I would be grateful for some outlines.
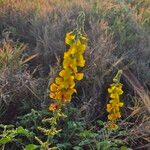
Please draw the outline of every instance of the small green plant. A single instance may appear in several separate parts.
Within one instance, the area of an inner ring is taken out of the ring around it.
[[[30,130],[35,132],[36,134],[38,131],[38,126],[41,125],[42,125],[42,118],[49,117],[51,117],[51,115],[48,111],[43,109],[44,110],[39,111],[32,109],[31,108],[31,112],[27,114],[26,114],[23,116],[18,117],[17,125],[20,126],[20,125]]]
[[[5,150],[6,143],[7,144],[15,142],[19,142],[21,138],[21,137],[18,136],[24,136],[28,138],[31,138],[33,135],[33,133],[28,131],[29,130],[25,129],[22,127],[21,126],[16,128],[12,125],[5,125],[1,124],[0,127],[0,148],[3,150]],[[24,146],[22,142],[19,143],[23,146]]]

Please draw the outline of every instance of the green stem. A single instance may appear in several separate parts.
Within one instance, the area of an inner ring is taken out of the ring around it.
[[[116,75],[113,79],[114,84],[115,83],[119,83],[120,81],[121,76],[123,71],[122,70],[118,70],[117,74]]]
[[[85,13],[83,12],[84,11],[80,12],[79,16],[77,18],[77,26],[76,28],[77,36],[81,35],[79,34],[84,34],[85,33],[84,28],[85,17]]]

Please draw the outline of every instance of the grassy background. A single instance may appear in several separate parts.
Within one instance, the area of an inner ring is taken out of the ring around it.
[[[12,123],[16,124],[17,118],[28,113],[33,109],[38,110],[47,109],[48,105],[51,101],[48,96],[49,91],[48,87],[61,68],[62,57],[66,47],[64,43],[65,34],[76,26],[76,19],[80,11],[84,11],[86,16],[85,25],[85,30],[89,38],[88,47],[85,55],[86,59],[86,67],[82,70],[85,74],[85,79],[77,84],[78,95],[74,95],[71,105],[74,108],[78,108],[78,113],[74,116],[74,120],[84,120],[85,124],[91,126],[99,119],[105,121],[107,120],[106,105],[108,101],[107,89],[118,69],[122,69],[123,73],[121,81],[124,85],[124,95],[122,99],[125,105],[122,111],[122,120],[120,124],[125,130],[125,126],[129,126],[127,131],[128,135],[123,139],[128,146],[135,147],[140,147],[145,145],[145,149],[150,141],[149,137],[150,121],[149,113],[150,113],[150,50],[150,4],[149,0],[61,0],[0,0],[0,123]]]

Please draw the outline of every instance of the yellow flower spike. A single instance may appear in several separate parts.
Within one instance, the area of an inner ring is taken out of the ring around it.
[[[87,46],[87,37],[85,33],[84,32],[84,27],[82,26],[84,23],[84,13],[81,14],[83,15],[79,15],[79,18],[81,17],[82,19],[78,22],[79,24],[75,30],[66,34],[65,41],[66,44],[70,46],[68,50],[64,53],[63,62],[63,69],[59,72],[59,76],[57,77],[56,77],[54,85],[53,84],[50,88],[50,91],[53,93],[50,95],[53,99],[61,101],[63,103],[68,102],[71,100],[72,94],[76,92],[75,85],[75,81],[78,80],[82,80],[84,75],[83,73],[78,73],[78,67],[84,67],[85,65],[85,60],[83,56]],[[83,22],[83,24],[80,23]]]
[[[120,78],[120,74],[118,74],[122,71],[120,71],[115,78],[115,81],[113,78],[114,83],[110,85],[110,88],[108,88],[108,91],[110,99],[109,104],[108,102],[107,107],[106,109],[109,114],[108,115],[108,120],[112,123],[110,127],[109,125],[108,128],[114,128],[118,127],[114,122],[118,121],[116,120],[122,117],[121,116],[120,108],[123,107],[124,103],[122,102],[120,102],[120,95],[124,94],[123,93],[122,87],[123,85],[119,82]]]
[[[70,32],[66,34],[65,43],[71,46],[74,42],[75,38],[75,36],[73,32]]]
[[[75,79],[79,81],[83,79],[84,75],[83,73],[76,73],[75,75]]]

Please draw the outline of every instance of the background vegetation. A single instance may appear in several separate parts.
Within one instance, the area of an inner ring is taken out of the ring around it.
[[[48,110],[48,106],[51,102],[49,95],[49,85],[57,75],[59,70],[61,69],[62,57],[66,47],[64,43],[65,34],[76,26],[76,19],[80,11],[84,11],[86,16],[85,25],[85,30],[89,38],[88,47],[85,54],[86,60],[86,67],[82,70],[85,75],[84,79],[77,84],[77,88],[78,94],[73,96],[72,102],[64,110],[69,117],[60,123],[60,127],[64,130],[54,139],[53,143],[62,150],[73,149],[77,150],[84,149],[96,149],[100,150],[125,149],[128,147],[132,149],[150,149],[150,133],[150,67],[150,4],[149,0],[31,0],[0,0],[0,125],[0,139],[0,147],[5,143],[9,143],[1,148],[8,150],[14,149],[15,150],[23,149],[27,144],[32,143],[36,145],[29,145],[26,149],[31,147],[36,149],[37,141],[33,138],[35,135],[44,139],[44,136],[38,131],[37,127],[43,125],[42,119],[52,115]],[[122,80],[124,93],[122,100],[125,104],[122,110],[122,117],[118,122],[120,129],[115,132],[109,132],[103,128],[107,119],[106,105],[108,101],[107,89],[112,82],[114,76],[119,69],[123,70]],[[13,124],[10,126],[4,126],[7,124]]]

